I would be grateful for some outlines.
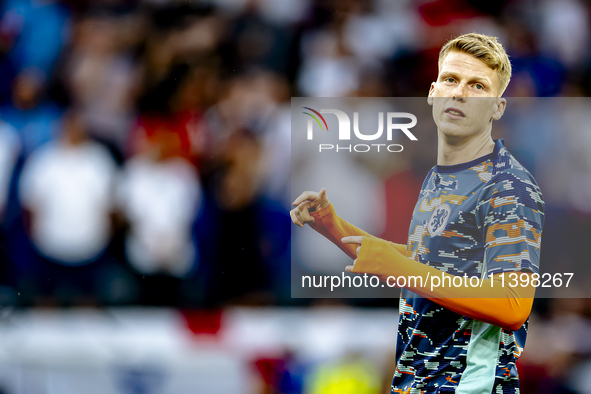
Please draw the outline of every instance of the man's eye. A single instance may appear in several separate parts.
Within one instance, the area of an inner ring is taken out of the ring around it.
[[[477,84],[475,85],[476,89],[484,89],[484,86],[480,84]]]
[[[444,81],[447,82],[448,82],[452,83],[456,81],[452,78],[450,77],[447,78],[446,77]]]

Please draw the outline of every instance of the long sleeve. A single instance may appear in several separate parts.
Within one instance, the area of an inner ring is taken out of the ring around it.
[[[336,213],[332,204],[319,211],[310,214],[316,221],[310,224],[312,228],[332,242],[350,257],[353,259],[357,258],[356,252],[357,246],[350,244],[345,244],[341,242],[341,238],[348,236],[362,236],[370,238],[377,238],[353,225],[340,217]],[[389,242],[389,244],[402,254],[406,255],[406,245]]]
[[[327,207],[311,214],[315,220],[312,227],[336,245],[355,261],[353,273],[366,273],[378,276],[383,280],[388,277],[421,277],[414,284],[424,283],[424,286],[412,286],[408,284],[404,287],[419,295],[432,300],[442,306],[462,315],[499,326],[512,331],[519,329],[531,311],[535,287],[510,287],[507,282],[503,287],[497,277],[491,287],[491,279],[486,279],[480,288],[450,286],[431,289],[427,284],[430,277],[448,277],[452,281],[454,276],[406,257],[406,245],[397,244],[375,237],[351,224],[337,215],[332,204]],[[341,239],[347,236],[365,236],[358,257],[356,253],[357,245],[341,243]]]
[[[353,269],[354,273],[366,273],[386,277],[415,277],[415,280],[407,280],[406,288],[415,293],[431,300],[446,308],[462,315],[499,326],[512,331],[518,330],[528,317],[531,310],[535,290],[534,286],[520,287],[510,287],[506,281],[503,287],[498,277],[492,280],[496,282],[491,284],[491,279],[484,279],[481,287],[445,286],[431,288],[429,279],[435,277],[443,278],[447,277],[451,281],[458,276],[446,274],[437,269],[411,259],[403,255],[386,241],[373,237],[363,239],[359,255]]]

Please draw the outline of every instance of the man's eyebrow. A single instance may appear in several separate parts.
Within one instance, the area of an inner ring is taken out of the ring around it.
[[[457,74],[452,71],[443,71],[439,74],[439,78],[448,77],[453,77],[457,78]]]
[[[483,84],[488,86],[492,85],[492,82],[488,79],[483,77],[477,76],[470,78],[470,82],[474,82]],[[458,78],[458,74],[452,71],[442,71],[439,75],[439,79],[447,77],[451,77]]]
[[[489,79],[480,77],[475,77],[470,80],[472,82],[482,83],[481,84],[487,85],[487,86],[492,84],[492,83]]]

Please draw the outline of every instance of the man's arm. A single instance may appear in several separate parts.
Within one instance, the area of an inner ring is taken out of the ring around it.
[[[342,242],[342,238],[349,236],[361,236],[373,239],[380,239],[351,224],[337,215],[331,203],[329,206],[320,211],[310,214],[316,220],[309,224],[313,229],[327,238],[352,258],[356,259],[356,246]],[[400,253],[406,255],[406,245],[398,244],[386,241]]]
[[[320,193],[305,192],[294,201],[295,208],[291,211],[292,221],[302,227],[306,223],[330,240],[355,261],[354,266],[346,267],[349,272],[374,274],[382,280],[390,276],[420,277],[423,283],[427,282],[432,276],[445,277],[447,281],[456,277],[406,257],[406,246],[389,242],[373,236],[349,223],[337,215],[332,205],[326,197],[326,192],[323,188]],[[504,288],[497,277],[491,288],[491,279],[486,279],[480,288],[440,287],[430,291],[430,287],[420,286],[414,287],[406,286],[410,291],[429,299],[459,314],[496,325],[511,331],[519,329],[528,317],[533,303],[534,287],[512,287],[506,282]]]
[[[356,259],[356,247],[345,243],[341,242],[342,238],[348,236],[362,236],[371,238],[375,238],[374,236],[346,221],[336,214],[334,207],[327,197],[325,187],[319,193],[307,191],[301,194],[292,204],[297,207],[292,209],[290,213],[293,223],[301,227],[307,224],[332,242],[350,257]],[[400,253],[406,254],[406,245],[391,243]]]
[[[482,286],[475,288],[469,287],[442,286],[431,289],[430,285],[433,277],[441,278],[443,283],[453,283],[453,279],[458,277],[443,272],[402,255],[390,242],[374,237],[370,238],[358,236],[343,238],[343,243],[355,246],[358,256],[353,265],[346,268],[348,272],[361,273],[366,273],[383,277],[416,277],[413,281],[407,280],[405,288],[421,296],[429,299],[448,309],[465,316],[496,325],[511,331],[518,330],[526,320],[531,311],[535,289],[531,284],[531,279],[526,287],[511,287],[506,280],[503,287],[500,278],[482,280]]]

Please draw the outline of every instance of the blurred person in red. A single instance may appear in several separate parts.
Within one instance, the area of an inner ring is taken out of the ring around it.
[[[33,280],[34,286],[43,296],[55,297],[64,302],[84,298],[93,299],[97,290],[97,270],[101,267],[97,262],[105,252],[111,239],[111,213],[113,209],[113,183],[117,170],[113,158],[106,148],[87,138],[85,126],[79,113],[73,109],[64,114],[62,135],[59,140],[48,143],[34,152],[24,164],[19,186],[19,198],[26,215],[26,229],[35,250],[38,254],[38,264],[24,276]]]
[[[201,168],[201,160],[207,160],[211,153],[204,151],[210,148],[208,131],[202,125],[203,114],[217,101],[219,72],[224,67],[220,62],[219,43],[223,36],[224,20],[215,12],[215,8],[207,4],[186,2],[182,4],[162,3],[149,8],[148,18],[144,21],[147,26],[146,30],[145,46],[142,50],[143,61],[140,69],[142,80],[140,96],[137,104],[140,112],[136,127],[132,129],[127,153],[136,154],[137,144],[146,139],[156,139],[159,129],[168,129],[181,139],[175,154],[191,160]]]

